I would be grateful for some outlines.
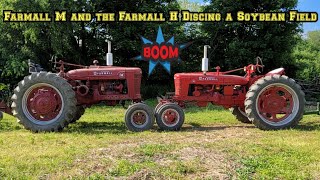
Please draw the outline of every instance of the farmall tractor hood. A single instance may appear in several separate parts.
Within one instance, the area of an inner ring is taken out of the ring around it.
[[[88,68],[72,70],[66,73],[66,76],[71,79],[84,80],[88,80],[88,79],[92,80],[113,79],[125,79],[127,75],[137,74],[141,75],[142,73],[141,69],[140,68],[130,67],[126,67],[108,66],[89,66]]]
[[[209,72],[205,75],[201,72],[196,72],[192,73],[178,73],[174,75],[175,82],[176,81],[187,81],[188,83],[195,84],[214,84],[233,85],[246,85],[248,82],[248,80],[244,77],[233,75],[227,75],[221,74],[219,75],[215,72]]]

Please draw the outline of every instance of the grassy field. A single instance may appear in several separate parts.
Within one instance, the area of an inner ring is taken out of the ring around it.
[[[85,114],[80,120],[64,129],[62,133],[31,133],[16,123],[14,118],[6,115],[0,123],[0,177],[18,179],[81,179],[89,177],[95,179],[218,179],[320,179],[320,116],[310,115],[304,117],[299,126],[294,129],[278,131],[262,131],[251,125],[238,123],[231,113],[216,107],[210,106],[206,108],[186,108],[186,121],[181,132],[164,132],[158,131],[156,126],[150,131],[139,133],[133,133],[126,130],[123,119],[125,111],[122,107],[111,107],[97,106],[86,110]],[[154,106],[154,102],[147,102]]]

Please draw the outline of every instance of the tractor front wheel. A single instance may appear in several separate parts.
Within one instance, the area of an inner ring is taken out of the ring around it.
[[[13,114],[24,127],[34,132],[38,132],[42,131],[47,132],[56,131],[60,131],[67,126],[75,115],[76,109],[76,100],[75,93],[69,83],[64,79],[53,73],[39,72],[41,73],[34,73],[24,78],[15,89],[12,98],[12,110]]]
[[[128,107],[128,108],[125,115],[125,122],[126,126],[130,131],[139,132],[151,129],[153,127],[154,121],[154,115],[152,109],[147,105],[143,103],[136,103],[132,105]]]
[[[294,80],[287,77],[287,76],[274,75],[272,76],[267,76],[256,81],[250,88],[246,95],[245,106],[245,110],[248,117],[258,128],[265,130],[275,130],[293,127],[302,119],[304,111],[305,99],[305,95],[302,91],[300,86],[296,84]]]
[[[156,121],[158,125],[161,130],[175,131],[180,130],[184,122],[184,118],[185,118],[183,109],[181,107],[174,103],[166,103],[168,104],[164,104],[158,108],[156,115]]]

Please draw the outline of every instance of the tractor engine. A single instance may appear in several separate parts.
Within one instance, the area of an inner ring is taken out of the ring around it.
[[[117,94],[126,94],[127,92],[127,87],[125,87],[125,80],[123,81],[115,80],[113,81],[107,81],[99,82],[99,90],[100,94],[106,95]]]
[[[140,68],[114,67],[116,66],[98,66],[94,65],[87,68],[72,70],[66,73],[64,76],[72,86],[76,93],[77,101],[78,105],[90,105],[98,103],[103,101],[112,106],[115,105],[121,101],[128,100],[138,101],[141,99],[140,90],[141,78],[142,72]]]
[[[242,86],[232,85],[227,86],[221,85],[200,85],[196,84],[198,85],[191,85],[190,87],[189,96],[197,96],[195,97],[204,96],[211,96],[214,94],[220,94],[226,96],[238,95],[240,94],[244,91]],[[192,95],[191,93],[192,91]]]
[[[181,73],[175,74],[175,95],[174,99],[178,100],[191,101],[196,101],[198,106],[206,106],[208,102],[224,106],[227,108],[234,104],[239,105],[242,103],[245,98],[246,90],[246,85],[248,81],[243,77],[231,75],[218,75],[214,72],[207,72],[205,76],[203,73]]]

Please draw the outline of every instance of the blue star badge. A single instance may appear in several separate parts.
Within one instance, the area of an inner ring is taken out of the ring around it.
[[[134,58],[132,59],[137,60],[142,60],[149,61],[149,76],[159,62],[169,74],[171,69],[170,66],[170,62],[174,60],[182,61],[181,60],[179,56],[180,50],[184,49],[190,45],[192,43],[187,43],[179,45],[174,43],[174,36],[173,36],[167,41],[164,40],[164,38],[161,27],[159,26],[157,35],[156,42],[153,42],[141,36],[140,36],[143,43],[141,55]]]

